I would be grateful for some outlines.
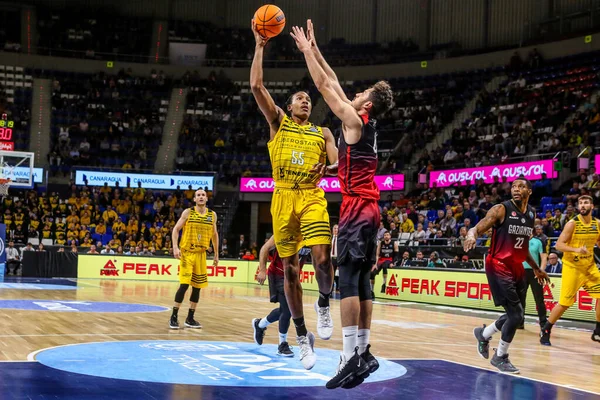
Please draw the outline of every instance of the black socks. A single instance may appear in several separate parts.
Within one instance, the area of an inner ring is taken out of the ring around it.
[[[308,332],[306,327],[305,325],[304,318],[303,316],[298,318],[293,318],[293,321],[296,328],[297,336],[306,336]]]
[[[325,294],[321,292],[319,292],[318,305],[320,307],[328,307],[329,305],[329,300],[331,293]]]

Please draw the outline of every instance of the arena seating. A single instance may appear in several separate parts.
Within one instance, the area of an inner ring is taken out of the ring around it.
[[[450,74],[387,79],[396,94],[395,102],[397,106],[384,118],[378,122],[379,133],[378,140],[378,149],[381,154],[390,153],[402,136],[406,136],[401,153],[393,156],[398,171],[417,149],[421,149],[441,131],[445,125],[452,121],[455,114],[463,108],[495,74],[500,73],[502,68],[487,70],[467,71]],[[363,91],[376,81],[345,81],[343,85],[344,91],[350,96]],[[330,127],[336,137],[340,134],[340,121],[330,112],[322,125]]]
[[[71,247],[71,241],[85,253],[92,244],[100,242],[102,246],[109,246],[116,252],[119,246],[124,246],[127,252],[127,241],[134,242],[144,250],[154,248],[153,254],[167,254],[171,247],[170,236],[178,215],[186,208],[190,206],[194,191],[168,192],[135,189],[97,188],[80,187],[70,196],[61,196],[56,193],[44,193],[40,195],[35,191],[12,191],[20,200],[14,202],[11,196],[0,203],[0,220],[7,225],[8,235],[15,239],[16,244],[28,243]],[[212,192],[209,192],[209,207],[222,208],[213,205]],[[25,234],[20,241],[18,236],[13,236],[17,230]],[[108,208],[114,209],[114,215]],[[86,223],[86,214],[90,222]]]
[[[145,19],[115,16],[114,14],[100,13],[91,14],[85,10],[75,9],[71,9],[62,12],[38,10],[38,29],[39,33],[38,50],[39,54],[50,54],[59,56],[96,59],[121,60],[144,62],[147,60],[150,48],[153,23],[151,19]],[[122,55],[115,58],[115,54]],[[139,58],[129,56],[141,56]]]
[[[478,100],[478,106],[472,118],[465,121],[461,128],[455,130],[449,144],[458,154],[456,159],[461,161],[461,166],[472,166],[481,163],[495,164],[510,157],[515,160],[527,154],[554,153],[561,151],[568,151],[589,145],[594,146],[598,136],[600,117],[597,104],[591,102],[597,98],[592,96],[600,86],[597,63],[600,53],[592,53],[548,61],[544,66],[511,74],[508,80],[494,93],[482,93]],[[446,147],[421,160],[421,168],[429,163],[436,167],[442,167]]]
[[[124,70],[115,75],[108,75],[101,73],[93,75],[66,73],[56,71],[49,73],[54,78],[52,105],[52,150],[50,156],[51,171],[67,173],[73,165],[95,166],[110,169],[153,169],[161,139],[164,122],[167,113],[171,82],[160,72],[153,72],[151,77],[137,77]],[[132,158],[132,153],[138,157]]]

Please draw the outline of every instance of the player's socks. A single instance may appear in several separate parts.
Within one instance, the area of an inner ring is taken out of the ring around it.
[[[319,291],[318,306],[321,307],[329,307],[329,300],[331,293],[326,294]]]
[[[172,317],[173,317],[177,318],[178,316],[179,307],[173,307],[172,312]]]
[[[511,343],[500,340],[499,343],[499,345],[496,352],[498,357],[501,357],[507,354],[508,354],[508,349]]]
[[[265,317],[261,319],[258,325],[261,329],[263,329],[267,327],[270,323],[267,319],[266,317]]]
[[[490,325],[485,327],[483,330],[482,334],[484,338],[484,339],[489,340],[495,333],[499,332],[499,330],[496,326],[495,322]]]
[[[194,320],[194,317],[195,309],[189,309],[187,318],[186,320],[190,321]]]
[[[354,326],[342,327],[343,345],[343,353],[345,356],[346,360],[350,360],[353,356],[357,345],[357,340],[358,326]]]
[[[287,342],[287,333],[283,334],[285,333],[279,333],[279,344],[286,342]]]
[[[294,323],[298,337],[305,336],[306,336],[308,332],[305,323],[303,315],[302,317],[292,319]]]
[[[551,346],[550,338],[551,330],[553,326],[553,325],[550,321],[546,321],[546,322],[540,333],[540,343],[543,345],[547,346]]]
[[[600,333],[600,322],[597,321],[596,324],[595,332]]]
[[[361,355],[365,352],[368,344],[369,344],[370,334],[370,329],[359,329],[358,331],[357,338],[357,342],[356,342],[359,349],[358,353]]]

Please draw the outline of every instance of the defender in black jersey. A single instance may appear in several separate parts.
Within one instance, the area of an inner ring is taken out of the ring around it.
[[[519,373],[518,369],[508,359],[508,348],[514,337],[518,327],[524,319],[524,311],[522,303],[527,291],[525,271],[522,262],[526,261],[533,268],[535,275],[542,284],[549,280],[547,274],[542,270],[529,252],[529,241],[534,232],[535,210],[527,204],[532,191],[531,183],[522,177],[513,182],[511,189],[512,199],[491,208],[484,219],[469,231],[464,246],[466,252],[475,247],[477,237],[492,228],[493,232],[490,249],[486,258],[485,269],[492,295],[496,306],[503,306],[506,312],[493,325],[474,328],[474,334],[478,342],[478,353],[485,359],[489,359],[489,341],[494,333],[501,331],[502,336],[497,350],[490,362],[502,372]]]
[[[385,293],[388,272],[388,268],[393,267],[399,252],[398,247],[398,241],[391,241],[391,234],[387,231],[385,231],[383,241],[378,242],[376,253],[376,259],[371,270],[370,283],[371,281],[371,291],[373,292],[375,278],[383,269],[383,284],[381,288],[381,293]]]

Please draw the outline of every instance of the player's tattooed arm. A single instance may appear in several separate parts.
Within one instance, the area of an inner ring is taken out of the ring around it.
[[[464,242],[464,250],[468,251],[475,247],[476,245],[477,238],[486,232],[494,226],[498,224],[503,222],[505,215],[505,208],[502,204],[498,204],[490,209],[487,213],[485,217],[474,227],[469,230],[467,236],[466,240]]]

